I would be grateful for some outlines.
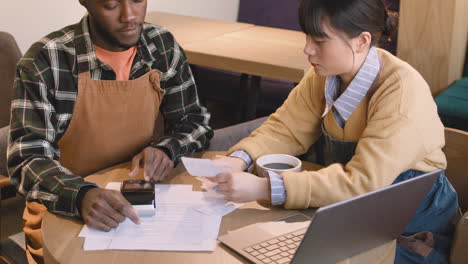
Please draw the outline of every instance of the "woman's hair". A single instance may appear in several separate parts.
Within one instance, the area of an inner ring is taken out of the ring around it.
[[[363,32],[368,32],[372,34],[371,46],[375,45],[379,40],[382,35],[389,36],[391,32],[391,24],[388,20],[388,15],[383,0],[301,0],[299,11],[299,15],[300,25],[304,33],[311,36],[320,38],[329,37],[324,31],[322,22],[327,17],[330,23],[333,28],[346,34],[350,39],[358,36]]]

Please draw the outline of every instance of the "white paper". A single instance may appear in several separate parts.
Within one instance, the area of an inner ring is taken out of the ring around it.
[[[202,206],[196,207],[195,210],[210,215],[214,215],[223,216],[228,214],[240,207],[244,205],[243,203],[236,203],[227,201],[224,195],[218,191],[218,185],[205,178],[201,177],[197,177],[197,181],[198,180],[202,182],[202,188],[207,191],[203,193],[204,199],[207,202]]]
[[[127,219],[115,229],[108,232],[98,231],[84,226],[79,236],[85,237],[84,250],[105,250],[109,249],[120,250],[149,250],[172,251],[213,251],[216,246],[216,242],[222,217],[221,214],[201,212],[195,209],[215,206],[214,212],[220,212],[223,210],[218,208],[226,202],[223,198],[217,197],[214,193],[202,192],[192,192],[192,185],[156,185],[156,212],[155,216],[147,217],[141,217],[141,224],[137,225]],[[115,186],[115,184],[111,184],[108,186]]]
[[[210,215],[224,216],[232,212],[243,205],[244,204],[236,203],[229,203],[225,204],[218,204],[207,206],[194,207],[196,208],[194,209],[205,214]]]
[[[111,190],[115,190],[120,191],[121,189],[122,182],[109,182],[106,186],[105,188]]]
[[[213,177],[221,173],[230,171],[230,169],[217,164],[208,159],[204,159],[192,158],[182,157],[181,159],[186,169],[192,176],[201,177]]]

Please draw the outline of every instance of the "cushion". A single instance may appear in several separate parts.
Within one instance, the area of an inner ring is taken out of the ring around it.
[[[4,263],[21,264],[26,264],[27,260],[25,250],[18,245],[13,241],[10,239],[6,239],[1,241],[0,242],[0,263]]]
[[[263,26],[295,30],[300,30],[298,15],[299,0],[293,0],[240,0],[239,9],[238,21]]]
[[[468,76],[459,80],[444,91],[435,98],[435,101],[438,107],[439,115],[444,125],[444,126],[458,129],[468,131]]]
[[[247,122],[224,128],[215,130],[214,133],[214,137],[211,139],[209,149],[208,147],[207,151],[226,151],[236,144],[241,140],[246,137],[247,137],[257,128],[264,122],[266,121],[267,117],[263,117],[258,119]]]

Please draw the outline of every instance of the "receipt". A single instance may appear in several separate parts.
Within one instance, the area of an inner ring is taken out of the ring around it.
[[[230,171],[230,169],[217,164],[208,159],[204,159],[192,158],[182,157],[181,159],[186,169],[192,176],[201,177],[213,177],[221,173]]]

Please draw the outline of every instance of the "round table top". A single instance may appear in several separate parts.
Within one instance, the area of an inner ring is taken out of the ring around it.
[[[214,252],[173,252],[151,251],[120,251],[116,250],[96,251],[83,251],[84,238],[77,237],[83,226],[83,222],[77,219],[61,216],[47,212],[43,219],[42,228],[44,255],[46,263],[140,263],[154,263],[155,259],[160,263],[242,263],[246,261],[219,243]],[[251,224],[270,221],[296,213],[298,211],[286,210],[280,207],[265,207],[255,202],[251,202],[223,217],[220,229],[219,235],[225,234],[229,231],[238,229]],[[132,163],[126,162],[86,177],[87,181],[95,182],[101,186],[105,186],[109,182],[129,180],[128,174]],[[162,184],[193,184],[193,191],[202,191],[201,184],[196,178],[189,175],[182,164],[179,164]],[[206,152],[194,154],[193,157],[204,158],[210,158],[225,152]],[[303,162],[303,170],[318,170],[320,166],[307,162]],[[307,210],[307,213],[312,214],[314,210]],[[142,173],[136,177],[142,178]]]

